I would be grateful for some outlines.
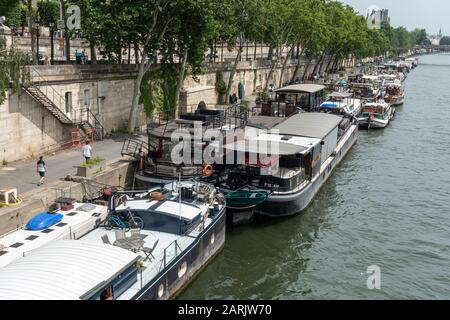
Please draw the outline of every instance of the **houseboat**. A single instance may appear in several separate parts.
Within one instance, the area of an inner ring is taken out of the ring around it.
[[[363,104],[362,113],[358,120],[360,127],[369,129],[376,128],[385,128],[395,116],[395,108],[391,104],[381,100],[380,101]]]
[[[148,144],[144,144],[128,139],[124,144],[122,155],[129,155],[139,158],[138,148],[147,151],[145,158],[135,176],[136,180],[136,186],[142,188],[169,183],[181,175],[181,180],[188,181],[203,175],[204,163],[202,157],[198,158],[206,147],[214,143],[218,144],[221,140],[225,141],[237,134],[245,127],[248,119],[248,110],[238,105],[233,105],[224,110],[211,110],[199,108],[195,113],[182,114],[179,119],[169,121],[154,128],[148,129]],[[181,140],[189,142],[191,154],[188,161],[181,163],[175,163],[173,157],[174,153],[182,154],[175,149]],[[208,130],[215,133],[213,137],[207,134]]]
[[[103,221],[107,215],[107,207],[88,203],[80,203],[68,198],[58,198],[55,204],[64,203],[60,209],[41,212],[34,217],[23,227],[19,229],[0,237],[0,268],[5,266],[17,259],[22,257],[27,253],[35,249],[57,240],[72,239],[78,239],[91,231]]]
[[[255,138],[245,139],[243,143],[230,144],[225,147],[237,153],[245,154],[245,163],[234,167],[220,185],[221,190],[228,194],[238,191],[265,191],[269,194],[265,201],[253,208],[253,213],[260,216],[273,217],[291,216],[300,213],[308,206],[332,173],[333,169],[338,165],[357,140],[358,128],[356,119],[344,116],[317,112],[302,112],[292,116],[273,126],[272,130],[261,134]],[[246,159],[259,159],[253,162]]]
[[[109,207],[110,213],[106,222],[78,239],[54,241],[28,253],[21,258],[0,269],[0,299],[41,300],[124,300],[147,299],[169,299],[175,297],[195,276],[204,266],[220,252],[224,245],[225,237],[225,206],[223,196],[212,186],[200,183],[188,185],[180,183],[177,191],[156,188],[140,194],[124,192],[111,195]],[[127,219],[143,221],[142,228],[129,229],[120,225]]]
[[[359,116],[361,112],[361,100],[355,98],[353,93],[349,92],[332,92],[328,97],[326,101],[320,105],[320,112],[326,112],[338,115],[349,115],[355,117]]]
[[[405,92],[401,84],[397,83],[391,83],[386,86],[385,91],[384,100],[394,106],[402,105],[404,103],[405,99]]]

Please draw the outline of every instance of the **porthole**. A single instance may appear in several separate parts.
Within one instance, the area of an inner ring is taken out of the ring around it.
[[[211,236],[210,243],[213,244],[214,244],[215,240],[215,236],[213,233]]]
[[[178,277],[180,278],[185,275],[185,274],[187,270],[187,263],[185,262],[183,262],[179,268],[178,271]]]
[[[162,297],[164,293],[164,284],[161,283],[158,288],[158,297],[161,298],[162,298]]]

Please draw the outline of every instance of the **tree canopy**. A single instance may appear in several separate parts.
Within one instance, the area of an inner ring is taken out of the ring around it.
[[[450,37],[448,36],[444,36],[440,41],[440,45],[450,45]]]

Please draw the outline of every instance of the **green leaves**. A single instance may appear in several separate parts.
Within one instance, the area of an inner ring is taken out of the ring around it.
[[[0,105],[4,102],[6,98],[6,91],[10,88],[13,93],[19,93],[21,90],[21,85],[29,81],[30,76],[28,70],[24,67],[29,61],[27,56],[21,52],[17,52],[14,47],[7,49],[6,46],[6,41],[4,37],[0,35]]]

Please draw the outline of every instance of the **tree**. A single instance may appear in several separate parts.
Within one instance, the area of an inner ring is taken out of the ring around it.
[[[444,36],[440,41],[440,45],[450,45],[450,37],[448,36]]]
[[[427,33],[425,29],[420,29],[416,28],[412,33],[415,39],[415,44],[418,45],[428,45],[431,43],[429,39],[427,37]]]
[[[6,39],[2,36],[0,36],[0,105],[4,102],[6,98],[6,90],[11,89],[13,93],[19,93],[21,90],[21,85],[29,81],[29,73],[27,68],[25,68],[28,61],[26,54],[19,52],[17,52],[13,45],[10,49],[6,48]]]
[[[216,29],[212,32],[216,38],[211,40],[219,40],[228,44],[228,50],[237,49],[237,54],[231,70],[227,85],[226,98],[230,95],[238,64],[241,59],[245,41],[257,39],[261,34],[262,24],[258,22],[262,16],[261,5],[264,0],[226,0],[216,2],[215,7],[215,13]]]
[[[48,27],[50,23],[52,23],[56,24],[59,19],[60,13],[60,9],[59,4],[57,1],[53,0],[39,0],[37,3],[37,9],[41,22],[41,24]]]

